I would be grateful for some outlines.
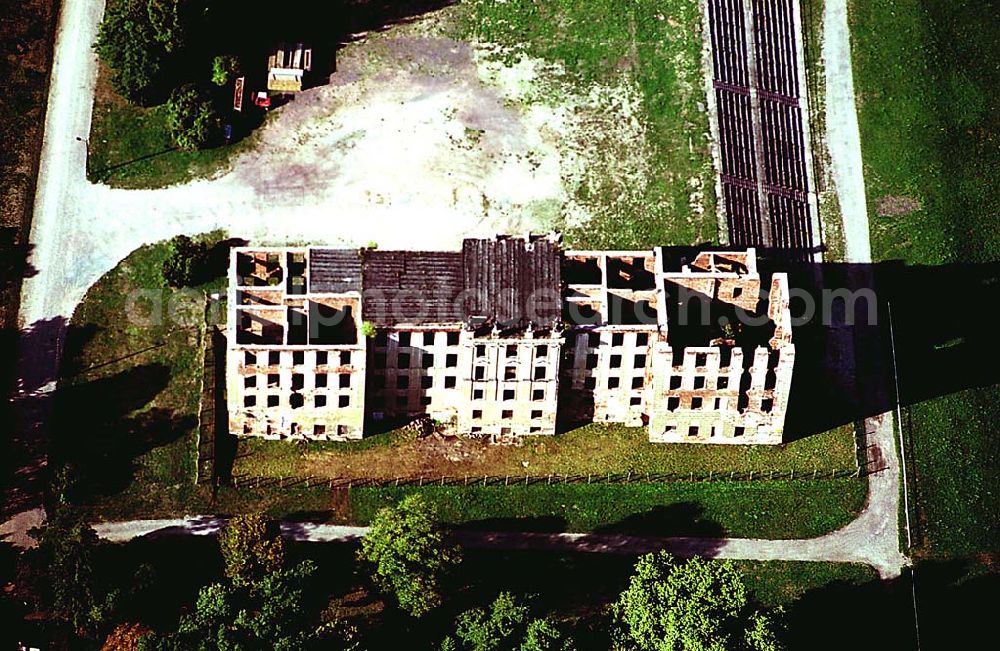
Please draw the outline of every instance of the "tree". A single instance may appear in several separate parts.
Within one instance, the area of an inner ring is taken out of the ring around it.
[[[282,651],[296,651],[313,647],[320,642],[328,642],[337,634],[333,627],[314,624],[316,614],[307,603],[306,588],[316,572],[316,565],[310,561],[305,561],[293,567],[277,569],[263,577],[256,583],[239,588],[222,583],[211,584],[201,589],[193,612],[182,617],[175,632],[164,636],[153,636],[143,642],[152,651],[204,651],[254,649]]]
[[[394,596],[402,609],[414,617],[421,617],[441,603],[440,584],[443,577],[460,559],[457,549],[445,545],[442,534],[435,522],[435,514],[420,495],[413,494],[403,499],[397,507],[387,507],[380,510],[372,520],[369,532],[363,539],[358,558],[370,565],[374,582],[379,589]]]
[[[40,569],[41,579],[44,583],[43,599],[55,618],[67,622],[79,636],[92,636],[107,619],[114,606],[117,596],[116,592],[102,589],[94,564],[94,555],[100,544],[96,533],[78,511],[63,501],[58,501],[49,511],[46,523],[32,533],[39,543],[31,562]]]
[[[240,64],[238,59],[234,56],[230,55],[218,55],[213,59],[212,68],[212,82],[219,86],[225,86],[238,73]]]
[[[172,287],[180,287],[196,285],[202,278],[208,263],[208,246],[203,242],[198,242],[185,235],[180,235],[173,238],[169,243],[169,253],[162,266],[162,274],[165,281]]]
[[[561,632],[546,618],[532,620],[525,631],[525,637],[518,651],[571,651],[574,647],[571,639],[564,638]]]
[[[176,632],[165,635],[148,635],[142,641],[142,651],[213,651],[234,650],[242,648],[234,621],[238,614],[237,595],[232,587],[219,583],[215,583],[200,588],[194,611],[181,617]]]
[[[100,651],[142,651],[142,640],[152,633],[151,629],[139,623],[123,623],[114,628],[107,637]]]
[[[361,333],[363,337],[370,338],[374,338],[377,333],[377,329],[373,322],[369,321],[363,321],[361,327]]]
[[[457,619],[455,637],[448,637],[441,644],[440,651],[568,651],[574,647],[548,619],[530,617],[530,609],[516,600],[510,593],[502,592],[492,604],[489,611],[477,608],[462,613]]]
[[[196,84],[187,84],[175,90],[166,104],[166,117],[167,127],[176,146],[185,151],[191,151],[204,148],[219,142],[222,126],[222,120],[212,100]]]
[[[95,49],[99,56],[112,70],[112,85],[117,92],[133,102],[144,105],[150,103],[158,94],[157,86],[162,80],[166,50],[159,41],[143,0],[121,0],[108,4],[105,15],[98,32]]]
[[[182,49],[187,43],[193,3],[188,0],[147,0],[147,12],[149,21],[154,31],[155,38],[164,48],[168,52],[172,52]]]
[[[258,599],[257,608],[242,610],[237,618],[236,624],[262,643],[261,648],[292,651],[300,650],[310,641],[317,638],[318,629],[310,625],[309,611],[305,606],[306,599],[305,590],[307,584],[315,574],[317,567],[312,561],[304,561],[295,567],[276,570],[262,579],[255,587],[254,592]]]
[[[242,587],[263,581],[268,575],[279,570],[284,564],[284,548],[283,541],[280,537],[269,532],[269,523],[262,514],[248,514],[235,517],[224,527],[219,536],[219,543],[225,566],[225,575],[235,586]]]
[[[612,646],[615,651],[777,651],[781,648],[777,640],[774,623],[770,617],[755,611],[739,574],[731,563],[711,561],[695,558],[679,564],[666,552],[644,555],[637,564],[629,584],[612,608]]]

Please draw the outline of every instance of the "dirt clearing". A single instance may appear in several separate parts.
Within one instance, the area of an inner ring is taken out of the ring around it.
[[[559,67],[523,56],[510,67],[496,61],[490,49],[443,36],[448,11],[410,25],[398,26],[342,50],[330,84],[299,94],[295,101],[276,112],[260,132],[255,150],[235,160],[229,176],[274,203],[292,202],[330,206],[330,215],[395,214],[413,229],[452,229],[457,224],[469,224],[470,218],[499,232],[558,229],[565,224],[584,224],[589,218],[588,210],[574,199],[590,168],[609,168],[603,152],[630,152],[617,158],[616,175],[639,180],[645,171],[642,128],[636,114],[637,94],[623,81],[620,87],[593,86],[584,90],[560,82]]]

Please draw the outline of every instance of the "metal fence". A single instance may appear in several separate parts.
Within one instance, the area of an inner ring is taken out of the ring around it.
[[[442,486],[502,486],[513,487],[537,485],[570,484],[615,484],[619,485],[724,482],[790,481],[847,478],[856,478],[864,475],[863,469],[859,467],[851,469],[827,469],[775,471],[751,471],[665,473],[639,472],[609,473],[524,475],[479,475],[379,478],[327,478],[311,476],[272,476],[234,475],[229,483],[236,488],[260,489],[264,488],[319,487],[328,488]]]

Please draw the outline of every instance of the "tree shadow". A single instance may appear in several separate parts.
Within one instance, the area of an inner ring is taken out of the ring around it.
[[[304,90],[329,83],[329,76],[336,71],[337,52],[346,44],[354,41],[367,32],[385,30],[394,25],[409,22],[425,14],[453,4],[453,0],[308,0],[291,11],[272,11],[260,6],[249,7],[241,0],[219,0],[189,4],[185,42],[166,56],[157,78],[143,100],[148,107],[166,101],[174,89],[188,83],[195,83],[210,90],[220,108],[225,106],[224,121],[233,127],[233,141],[245,137],[262,123],[264,113],[249,101],[250,94],[267,90],[268,58],[281,43],[301,43],[311,51],[311,70],[306,71],[302,81]],[[220,88],[211,82],[213,57],[231,53],[240,59],[246,97],[241,112],[230,110],[233,104],[234,81]],[[272,100],[272,108],[294,100],[294,95],[277,94]]]
[[[0,292],[5,293],[20,286],[21,281],[25,278],[34,277],[39,272],[28,262],[34,245],[26,244],[21,242],[21,229],[14,227],[1,227],[0,232]]]
[[[216,242],[210,246],[206,255],[204,264],[198,270],[198,276],[194,284],[200,284],[221,278],[226,278],[228,273],[231,249],[248,245],[249,241],[242,238],[227,238]]]
[[[155,152],[146,154],[96,170],[88,170],[88,178],[100,181],[105,180],[109,174],[116,171],[138,163],[160,157],[179,150],[176,146],[170,146]],[[90,159],[88,156],[88,163]]]
[[[322,82],[335,70],[336,52],[343,45],[357,40],[358,36],[367,32],[385,30],[394,25],[410,22],[423,15],[453,4],[455,0],[312,0],[299,5],[296,12],[285,14],[263,11],[247,11],[245,4],[238,0],[223,0],[213,4],[208,19],[203,25],[204,34],[199,42],[205,44],[205,54],[229,51],[242,55],[245,62],[252,63],[259,60],[260,77],[266,77],[267,54],[279,43],[302,43],[313,48],[313,66],[311,78],[306,79],[306,86]],[[254,79],[254,71],[248,70],[248,82]]]
[[[217,539],[211,536],[176,536],[167,538],[140,538],[124,544],[100,546],[94,563],[110,585],[119,586],[125,593],[116,616],[125,621],[142,621],[154,627],[168,630],[176,626],[179,616],[195,603],[200,588],[223,578],[223,566]]]
[[[979,264],[911,265],[896,260],[874,264],[790,263],[768,257],[774,252],[761,251],[761,271],[766,280],[776,271],[787,272],[793,293],[791,308],[796,357],[785,427],[785,442],[819,433],[894,409],[897,402],[895,377],[898,373],[899,404],[906,406],[969,389],[1000,384],[1000,348],[995,344],[996,328],[980,307],[1000,301],[1000,263]]]
[[[657,506],[648,511],[631,515],[615,523],[598,528],[594,533],[603,534],[620,534],[663,537],[674,536],[686,536],[706,538],[722,538],[726,536],[726,530],[717,523],[704,517],[704,507],[699,504],[690,502],[679,502],[673,504]]]
[[[553,615],[563,622],[560,627],[569,628],[579,649],[589,651],[605,651],[609,649],[607,608],[627,586],[637,559],[634,555],[604,554],[538,550],[512,551],[483,549],[465,551],[462,563],[449,590],[453,596],[439,615],[440,624],[436,635],[426,636],[432,643],[452,631],[454,618],[461,612],[475,606],[484,607],[493,601],[501,590],[511,592],[531,602],[533,612],[542,615]],[[391,649],[391,644],[372,648]]]
[[[922,561],[898,579],[855,584],[839,581],[809,591],[786,608],[787,640],[789,648],[814,648],[816,640],[823,640],[824,648],[917,648],[913,605],[913,586],[911,582],[915,580],[920,646],[925,649],[945,649],[965,641],[988,639],[993,633],[993,607],[1000,592],[1000,576],[974,560],[953,560],[949,561]]]
[[[325,523],[332,522],[336,512],[329,510],[304,510],[291,512],[282,517],[282,531],[296,531],[304,533],[305,529],[296,527],[297,525],[319,523]]]
[[[57,411],[52,426],[51,456],[57,464],[67,464],[73,469],[75,477],[74,496],[80,498],[89,496],[113,494],[126,488],[133,480],[137,459],[154,448],[169,444],[183,436],[195,426],[197,420],[191,415],[179,415],[173,410],[156,407],[146,408],[169,383],[171,376],[169,367],[156,363],[135,367],[107,377],[61,387],[56,400]]]
[[[92,331],[82,331],[68,325],[65,319],[57,317],[36,322],[19,331],[13,328],[0,331],[0,344],[9,354],[1,356],[0,366],[6,395],[13,396],[10,401],[3,401],[2,416],[9,425],[10,436],[4,439],[3,471],[5,494],[3,514],[7,516],[29,509],[42,506],[44,492],[47,485],[48,449],[48,433],[47,426],[53,413],[54,387],[58,377],[61,343],[67,335],[82,341],[93,335]]]

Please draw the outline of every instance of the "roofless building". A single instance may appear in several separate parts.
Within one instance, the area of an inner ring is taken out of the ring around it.
[[[757,270],[755,251],[700,253],[691,260],[673,259],[666,248],[644,251],[563,251],[554,237],[467,239],[460,251],[431,252],[292,248],[242,248],[233,250],[230,268],[227,380],[230,429],[235,435],[332,440],[359,439],[372,422],[424,416],[452,423],[461,434],[498,436],[553,435],[560,426],[590,421],[616,422],[647,427],[652,442],[780,443],[794,360],[786,274],[773,274],[766,285]]]

